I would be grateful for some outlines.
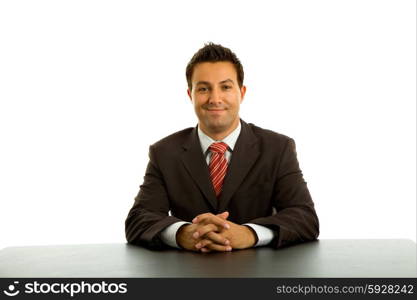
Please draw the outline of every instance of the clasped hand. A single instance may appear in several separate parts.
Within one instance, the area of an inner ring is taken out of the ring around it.
[[[217,215],[209,213],[200,214],[193,219],[192,224],[188,224],[183,226],[178,230],[176,238],[178,243],[182,248],[193,251],[209,252],[214,251],[230,251],[233,249],[243,249],[251,247],[255,244],[256,238],[254,232],[246,226],[237,224],[227,220],[229,214],[227,211]]]

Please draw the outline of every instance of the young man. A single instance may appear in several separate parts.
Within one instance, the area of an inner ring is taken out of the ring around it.
[[[243,85],[244,73],[240,61],[231,50],[220,45],[208,43],[193,56],[186,69],[188,93],[199,121],[196,128],[189,128],[173,134],[152,145],[149,151],[149,161],[143,183],[126,220],[126,236],[129,243],[143,245],[155,249],[171,246],[199,252],[222,251],[268,245],[277,248],[300,242],[317,239],[319,232],[319,224],[312,200],[298,163],[294,141],[288,137],[244,122],[239,116],[239,110],[247,88]]]

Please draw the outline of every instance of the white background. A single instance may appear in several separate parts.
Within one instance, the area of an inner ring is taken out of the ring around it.
[[[196,118],[186,92],[185,67],[192,55],[208,41],[222,44],[236,52],[244,65],[247,94],[241,109],[241,117],[246,121],[287,135],[295,139],[300,164],[314,200],[321,225],[321,238],[406,238],[416,240],[416,6],[415,0],[369,1],[294,1],[84,1],[1,1],[0,7],[0,247],[27,245],[124,242],[124,221],[141,184],[148,158],[148,146],[166,135],[196,124]]]

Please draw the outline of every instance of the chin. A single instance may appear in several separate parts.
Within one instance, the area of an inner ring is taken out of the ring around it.
[[[232,123],[222,122],[208,122],[207,125],[208,129],[209,127],[212,132],[220,133],[227,130],[228,129],[232,126]]]

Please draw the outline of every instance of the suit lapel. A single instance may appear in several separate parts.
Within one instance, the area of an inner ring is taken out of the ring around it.
[[[191,133],[189,138],[183,146],[184,150],[185,150],[182,156],[182,162],[192,178],[206,198],[215,212],[217,205],[217,200],[210,178],[208,167],[206,161],[202,152],[201,146],[198,137],[197,130],[198,129],[194,128]]]
[[[249,171],[257,159],[260,153],[258,140],[248,125],[242,119],[241,124],[241,132],[232,153],[231,160],[227,172],[218,204],[218,212],[223,212],[227,207],[233,195],[238,188]]]

